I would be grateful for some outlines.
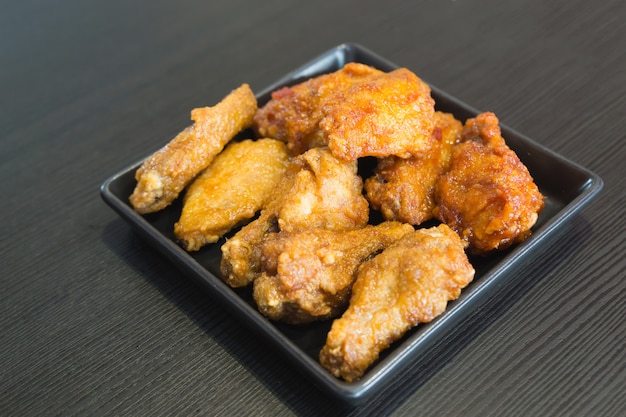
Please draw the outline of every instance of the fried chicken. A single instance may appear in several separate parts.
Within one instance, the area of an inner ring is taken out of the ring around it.
[[[342,316],[334,321],[324,346],[320,353],[320,363],[334,375],[348,381],[357,381],[378,358],[381,352],[403,336],[408,330],[420,323],[429,322],[445,311],[448,302],[457,298],[463,288],[472,281],[475,272],[464,252],[463,244],[457,235],[446,224],[428,229],[419,229],[406,235],[360,267],[353,286],[349,306]]]
[[[374,253],[383,249],[404,235],[413,231],[413,227],[405,223],[393,222],[384,222],[376,226],[370,225],[364,228],[347,232],[316,229],[295,233],[281,232],[270,237],[262,246],[262,274],[254,282],[254,298],[260,312],[271,319],[293,324],[301,324],[336,317],[346,306],[357,267]]]
[[[287,142],[290,149],[297,154],[314,147],[329,146],[334,155],[344,160],[355,160],[364,156],[379,156],[396,155],[403,157],[422,154],[432,146],[431,134],[433,129],[434,101],[430,94],[430,88],[412,72],[403,68],[386,73],[362,64],[349,63],[336,72],[319,76],[292,87],[285,87],[272,93],[272,99],[258,111],[254,119],[254,127],[258,134],[265,137],[273,137]]]
[[[343,91],[339,91],[324,104],[322,111],[325,115],[319,123],[320,128],[327,138],[329,147],[335,156],[347,160],[354,160],[367,156],[381,157],[395,155],[404,158],[421,155],[432,147],[432,138],[434,111],[434,101],[430,93],[430,87],[412,72],[405,68],[401,68],[355,84]]]
[[[348,63],[341,69],[333,73],[318,76],[291,87],[284,87],[276,91],[272,92],[270,101],[258,110],[254,118],[254,129],[260,137],[272,137],[287,142],[290,150],[295,154],[300,154],[311,148],[326,145],[328,141],[323,136],[318,124],[323,117],[322,109],[326,102],[332,97],[355,83],[370,79],[384,73],[372,67],[358,63]]]
[[[244,84],[229,94],[219,103],[212,107],[197,108],[192,110],[191,118],[195,123],[182,131],[166,145],[145,160],[136,173],[137,185],[129,199],[132,206],[137,212],[144,214],[158,211],[166,207],[177,198],[180,192],[203,170],[208,166],[213,159],[238,132],[250,126],[257,109],[256,98],[248,85]]]
[[[192,182],[185,193],[182,211],[179,221],[174,225],[174,231],[176,236],[187,251],[195,251],[209,243],[213,243],[241,222],[252,218],[264,205],[286,170],[289,158],[286,146],[283,142],[272,139],[260,139],[255,141],[247,140],[229,143],[222,152],[218,154],[208,168]]]
[[[292,159],[283,178],[274,191],[271,201],[258,218],[245,226],[222,246],[221,272],[225,282],[234,287],[248,286],[260,273],[260,246],[270,233],[280,230],[294,232],[315,228],[321,228],[331,230],[350,230],[364,227],[369,219],[369,206],[362,194],[362,179],[358,176],[356,163],[341,161],[334,157],[327,148],[314,148]]]
[[[419,157],[402,158],[391,156],[380,159],[374,171],[374,175],[365,181],[366,196],[372,207],[380,211],[385,219],[390,220],[404,221],[414,225],[418,225],[432,218],[432,211],[435,206],[434,195],[435,184],[440,176],[448,169],[452,147],[460,138],[462,123],[454,118],[452,114],[439,112],[435,112],[433,137],[434,139],[432,149]]]
[[[369,219],[369,205],[362,193],[363,187],[363,181],[357,174],[358,167],[356,162],[348,162],[337,159],[327,148],[314,148],[295,158],[295,163],[300,165],[301,169],[296,173],[292,187],[283,195],[278,214],[278,221],[280,230],[292,232],[314,228],[319,228],[331,230],[351,230],[365,226]]]
[[[461,142],[453,147],[450,170],[439,179],[436,186],[435,197],[437,204],[433,215],[455,230],[463,240],[467,242],[472,253],[483,254],[509,247],[512,243],[524,240],[530,233],[544,204],[544,199],[530,174],[518,157],[506,144],[501,132],[497,117],[492,113],[483,113],[466,121],[461,137]]]

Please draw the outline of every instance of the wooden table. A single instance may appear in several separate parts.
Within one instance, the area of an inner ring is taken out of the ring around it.
[[[617,416],[626,414],[625,181],[626,9],[621,1],[476,1],[334,1],[296,2],[284,0],[174,1],[24,1],[5,3],[0,14],[0,91],[1,255],[0,414],[9,416],[84,415],[262,415],[515,416],[544,415]],[[601,176],[605,186],[599,197],[568,222],[565,230],[517,273],[520,284],[496,297],[463,331],[445,355],[409,372],[405,380],[355,408],[330,399],[289,367],[269,345],[254,341],[246,327],[141,239],[101,200],[97,189],[108,176],[154,151],[188,123],[189,109],[212,104],[243,81],[257,91],[327,49],[344,42],[358,42],[478,109],[494,111],[503,123]]]

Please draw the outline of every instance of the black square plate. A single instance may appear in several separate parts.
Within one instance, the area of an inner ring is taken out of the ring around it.
[[[195,253],[187,253],[174,241],[173,226],[180,214],[181,205],[179,201],[160,212],[144,216],[138,214],[129,206],[128,199],[135,186],[134,174],[141,162],[125,168],[105,181],[100,188],[102,198],[145,239],[193,279],[200,283],[215,297],[224,302],[241,321],[249,326],[290,359],[293,365],[322,390],[349,403],[360,403],[383,388],[388,389],[398,382],[396,377],[400,371],[417,360],[427,360],[430,347],[439,343],[451,343],[447,329],[460,323],[479,306],[480,299],[494,294],[507,279],[508,272],[521,267],[524,261],[546,243],[547,238],[599,193],[603,184],[597,175],[558,155],[505,126],[501,126],[503,136],[529,170],[546,199],[546,206],[541,214],[530,238],[510,250],[490,257],[488,261],[477,260],[475,280],[464,291],[460,298],[450,303],[446,312],[427,325],[417,326],[400,341],[391,346],[358,382],[348,383],[335,378],[318,363],[318,354],[324,343],[331,323],[322,323],[299,327],[270,322],[257,311],[249,289],[233,290],[218,279],[222,240]],[[358,45],[345,43],[332,49],[287,75],[257,95],[260,106],[267,102],[272,91],[282,86],[295,84],[313,76],[336,71],[349,62],[361,62],[389,72],[398,66]],[[461,122],[480,113],[431,85],[437,109],[454,114]]]

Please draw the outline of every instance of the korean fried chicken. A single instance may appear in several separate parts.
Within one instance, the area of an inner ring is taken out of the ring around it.
[[[292,187],[284,194],[278,213],[278,223],[280,230],[291,232],[315,228],[321,228],[331,230],[351,230],[365,226],[369,219],[369,204],[362,194],[363,184],[361,177],[357,175],[357,163],[339,160],[326,148],[314,148],[295,158],[294,163],[299,164],[301,169],[296,172]]]
[[[280,230],[294,232],[315,228],[321,228],[331,230],[350,230],[365,227],[369,218],[369,206],[362,194],[362,180],[357,174],[357,162],[347,162],[336,159],[327,148],[314,148],[292,159],[282,179],[272,194],[271,200],[258,217],[239,231],[222,246],[221,272],[225,282],[234,287],[248,286],[260,273],[260,246],[269,234]]]
[[[392,155],[406,158],[412,155],[418,156],[432,148],[432,138],[434,111],[434,101],[430,93],[430,87],[406,68],[401,68],[353,85],[332,96],[324,105],[322,109],[324,116],[319,124],[333,154],[345,160],[354,160],[367,156],[382,157]]]
[[[223,151],[217,155],[209,167],[194,180],[185,193],[182,212],[179,220],[174,227],[175,234],[187,251],[196,251],[206,244],[215,242],[226,233],[241,222],[250,219],[265,205],[266,201],[286,170],[289,156],[286,146],[283,142],[272,139],[260,139],[255,141],[247,140],[229,143]]]
[[[272,93],[270,101],[258,110],[254,118],[254,128],[260,137],[272,137],[287,142],[290,150],[295,154],[300,154],[313,147],[324,146],[327,142],[319,128],[319,122],[323,117],[322,108],[329,99],[356,83],[367,80],[384,73],[372,67],[357,63],[348,63],[341,69],[333,73],[318,76],[291,87],[284,87]]]
[[[281,232],[271,236],[262,246],[262,273],[254,282],[254,298],[261,313],[272,319],[294,324],[301,324],[335,317],[341,312],[347,303],[357,267],[374,253],[383,249],[406,234],[415,230],[409,224],[396,222],[384,222],[376,226],[369,225],[361,229],[349,231],[336,231],[320,229],[314,229],[296,233]]]
[[[320,363],[334,375],[348,381],[358,380],[370,365],[377,360],[381,352],[419,323],[429,322],[445,311],[448,302],[457,298],[463,288],[471,282],[474,276],[474,271],[465,254],[463,244],[456,233],[444,224],[430,229],[419,229],[406,235],[360,267],[353,286],[348,308],[341,317],[334,321],[324,346],[320,353]]]
[[[374,171],[374,175],[365,181],[366,196],[372,207],[380,211],[385,219],[402,221],[417,225],[432,218],[432,211],[435,206],[434,195],[435,184],[440,176],[448,169],[452,147],[460,138],[462,123],[454,118],[452,114],[439,112],[435,112],[433,138],[433,146],[429,151],[418,157],[402,158],[391,156],[380,159]]]
[[[158,211],[168,206],[188,184],[197,175],[208,166],[213,159],[238,132],[250,126],[257,107],[256,98],[248,85],[244,84],[229,94],[219,103],[212,107],[197,108],[192,110],[191,117],[194,123],[182,131],[165,146],[149,157],[136,172],[137,185],[130,197],[130,203],[137,212],[144,214]]]
[[[501,135],[501,131],[497,117],[492,113],[482,113],[475,118],[467,120],[461,135],[461,142],[453,147],[449,171],[438,180],[435,191],[436,207],[433,215],[455,230],[463,240],[467,242],[472,253],[487,254],[491,251],[506,248],[515,242],[520,242],[528,236],[544,204],[543,198],[527,169],[512,150],[507,145]]]
[[[316,77],[292,87],[286,87],[274,92],[270,101],[258,111],[254,119],[254,127],[260,136],[273,137],[287,142],[290,149],[297,155],[311,148],[328,145],[335,156],[347,160],[353,160],[365,156],[378,156],[397,155],[401,157],[421,154],[432,147],[431,135],[433,127],[434,103],[428,85],[407,69],[403,68],[386,73],[362,64],[349,63],[336,72]]]

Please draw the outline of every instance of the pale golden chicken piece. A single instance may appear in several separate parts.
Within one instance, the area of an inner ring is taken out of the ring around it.
[[[254,282],[254,298],[261,313],[271,319],[293,324],[301,324],[336,317],[346,307],[357,267],[370,256],[388,246],[406,234],[414,231],[413,227],[405,223],[393,222],[384,222],[375,226],[369,225],[361,229],[349,231],[337,231],[314,229],[296,233],[281,232],[271,236],[262,247],[262,273]]]
[[[261,213],[258,219],[245,226],[222,246],[221,272],[225,282],[234,287],[248,286],[260,273],[260,245],[270,233],[280,230],[292,232],[314,228],[321,228],[331,230],[350,230],[364,227],[369,219],[369,206],[362,193],[362,180],[357,174],[357,162],[345,162],[334,157],[327,148],[314,148],[297,157],[293,158],[283,178],[273,194],[273,199]]]
[[[462,142],[453,147],[450,170],[437,181],[435,196],[437,205],[433,212],[435,216],[456,231],[463,240],[467,242],[470,252],[478,254],[487,254],[494,250],[504,249],[516,242],[520,242],[530,235],[532,226],[536,223],[539,213],[544,205],[544,199],[528,170],[518,157],[506,144],[501,132],[497,117],[492,113],[483,113],[474,118],[466,121],[462,134]]]
[[[250,126],[257,109],[257,100],[247,83],[229,93],[220,103],[212,107],[197,108],[192,110],[191,118],[195,123],[182,131],[165,146],[146,159],[136,172],[137,185],[129,199],[131,204],[136,211],[143,214],[159,211],[173,202],[184,188],[203,170],[208,166],[213,159],[238,132]]]
[[[384,73],[372,67],[358,63],[348,63],[342,68],[335,72],[314,77],[304,82],[291,87],[284,87],[271,93],[270,101],[259,109],[254,118],[254,128],[260,137],[272,137],[287,142],[290,150],[295,154],[300,154],[313,147],[324,146],[327,142],[319,129],[319,123],[323,116],[322,107],[332,97],[355,83],[370,79]]]
[[[465,254],[463,244],[457,235],[446,224],[428,229],[419,229],[406,235],[360,267],[353,286],[349,306],[342,316],[334,321],[324,346],[320,353],[320,363],[334,375],[347,381],[359,380],[368,368],[377,360],[381,352],[403,336],[407,331],[420,323],[428,322],[444,312],[449,301],[457,298],[463,288],[473,280],[474,271]]]
[[[380,211],[385,219],[390,220],[404,221],[414,225],[418,225],[432,218],[432,212],[435,206],[434,193],[435,184],[441,175],[448,170],[452,146],[459,141],[462,129],[462,123],[449,113],[435,112],[433,138],[433,148],[420,157],[401,158],[394,156],[387,157],[380,159],[374,171],[374,175],[368,178],[365,182],[366,197],[373,208]]]
[[[412,156],[420,156],[432,147],[433,120],[435,109],[430,87],[412,72],[404,67],[352,85],[344,91],[339,91],[323,104],[322,111],[324,115],[319,125],[333,154],[342,159],[353,160],[367,156],[383,157],[393,155],[405,158]]]
[[[337,159],[327,148],[314,148],[294,159],[294,163],[299,164],[302,168],[297,171],[291,188],[283,195],[278,214],[278,223],[280,230],[292,232],[314,228],[321,228],[331,230],[350,230],[360,228],[366,225],[369,219],[369,205],[363,194],[363,181],[357,173],[358,167],[356,161],[348,162]]]
[[[197,251],[204,245],[215,242],[234,227],[243,221],[251,219],[265,204],[286,170],[289,158],[287,147],[283,142],[272,139],[260,139],[255,141],[245,140],[228,144],[222,152],[216,156],[210,165],[189,186],[184,196],[182,212],[179,220],[174,226],[174,231],[182,246],[188,251]]]

